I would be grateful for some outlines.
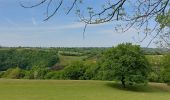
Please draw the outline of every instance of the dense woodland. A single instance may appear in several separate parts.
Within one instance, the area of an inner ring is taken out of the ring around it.
[[[104,61],[103,55],[109,54],[105,52],[107,52],[113,48],[100,48],[96,47],[90,48],[66,48],[62,47],[52,48],[42,48],[38,47],[34,48],[28,47],[1,47],[0,50],[0,77],[2,78],[27,79],[59,79],[88,80],[113,80],[116,78],[110,73],[114,73],[115,72],[110,72],[110,68],[106,66],[105,66],[106,61],[110,66],[109,60]],[[164,66],[163,67],[163,64],[162,59],[166,59],[170,56],[163,56],[169,53],[167,49],[149,48],[141,48],[141,50],[145,56],[145,57],[149,63],[150,69],[151,67],[151,72],[148,77],[149,81],[156,82],[168,82],[170,81],[167,74],[162,74],[164,69],[165,64],[167,62],[164,62]],[[114,51],[116,55],[118,51]]]

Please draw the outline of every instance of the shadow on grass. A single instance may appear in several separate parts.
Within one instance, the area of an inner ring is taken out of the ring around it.
[[[165,85],[167,84],[159,83],[151,83],[147,85],[142,85],[128,86],[126,88],[122,88],[124,87],[119,83],[109,82],[111,83],[107,83],[106,86],[120,90],[126,91],[137,92],[147,92],[145,93],[154,92],[170,92],[170,86]]]

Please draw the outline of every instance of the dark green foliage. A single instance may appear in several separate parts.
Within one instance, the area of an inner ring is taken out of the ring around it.
[[[48,59],[47,63],[47,67],[51,67],[55,65],[57,62],[58,64],[59,59],[57,55],[53,55],[50,57],[46,59]]]
[[[57,52],[51,51],[40,50],[34,49],[19,49],[11,48],[13,49],[2,50],[4,49],[0,50],[0,71],[3,71],[8,69],[9,68],[13,68],[13,66],[17,66],[22,69],[29,69],[34,66],[40,66],[51,67],[56,64],[59,60]]]
[[[4,48],[0,48],[0,77],[9,78],[14,78],[37,79],[72,79],[76,80],[80,79],[87,80],[114,80],[116,79],[120,81],[121,77],[115,77],[116,75],[123,74],[119,71],[114,71],[119,69],[125,66],[127,67],[122,70],[131,70],[135,68],[141,70],[138,67],[146,64],[147,66],[146,60],[143,56],[143,52],[144,50],[146,54],[155,54],[155,51],[162,51],[159,49],[143,48],[142,50],[137,46],[133,46],[130,44],[123,44],[123,46],[119,46],[114,48]],[[164,70],[162,73],[162,67],[159,66],[161,66],[160,61],[162,59],[161,55],[148,55],[145,57],[147,57],[151,65],[152,70],[148,77],[149,81],[156,82],[163,82],[162,79],[165,81],[169,77]],[[70,62],[65,68],[63,67],[57,69],[57,66],[61,66],[59,64],[55,64],[59,62],[58,54],[58,50],[60,55],[65,55],[70,56],[70,58],[70,59],[65,59],[63,61],[60,57],[60,60],[64,62],[61,63],[65,63],[71,59],[73,59],[71,56],[82,56],[83,54],[83,61],[77,62],[72,62],[78,60],[76,59]],[[130,78],[134,80],[131,81],[130,79],[126,79],[126,84],[132,84],[141,83],[140,80],[135,80],[138,79],[143,79],[138,76],[134,75],[136,77],[134,78]],[[129,71],[129,72],[125,74],[133,74],[135,73]],[[96,65],[96,61],[101,58],[101,59]],[[143,74],[139,72],[136,72],[136,74],[139,73],[139,75]],[[17,73],[22,74],[18,77]],[[125,75],[128,77],[132,77],[133,76]],[[106,50],[108,50],[104,53],[102,53]],[[146,78],[147,74],[146,77],[144,74],[144,78]],[[18,71],[18,67],[20,71]],[[166,51],[165,49],[163,52]],[[135,81],[135,83],[133,82],[132,81]]]
[[[147,78],[150,71],[150,68],[148,62],[139,46],[133,45],[129,43],[125,43],[127,44],[121,44],[116,47],[114,47],[108,50],[103,56],[100,62],[99,61],[99,65],[101,65],[101,69],[99,73],[101,76],[102,74],[102,79],[110,80],[115,79],[121,81],[123,86],[124,86],[125,88],[126,84],[131,85],[141,83],[145,83],[147,82]]]
[[[95,79],[96,74],[98,70],[98,67],[94,64],[95,65],[90,64],[92,65],[79,61],[80,62],[76,61],[78,62],[73,62],[69,65],[64,68],[63,70],[57,71],[52,71],[46,74],[45,78],[48,79],[63,79],[78,80],[88,80]]]

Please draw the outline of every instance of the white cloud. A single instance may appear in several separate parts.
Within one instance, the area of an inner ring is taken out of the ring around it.
[[[23,33],[28,32],[26,33],[31,32],[37,33],[46,32],[55,32],[67,30],[75,30],[79,29],[83,31],[83,29],[85,25],[86,24],[84,24],[80,22],[76,22],[71,24],[66,24],[58,25],[54,26],[56,25],[53,25],[49,26],[51,25],[39,24],[38,26],[37,22],[33,16],[32,18],[32,23],[34,26],[31,25],[27,26],[20,26],[11,20],[6,18],[7,22],[11,25],[13,26],[9,28],[11,29],[7,28],[9,27],[1,27],[0,30],[1,30],[0,33],[9,32],[7,33],[12,32],[21,32]],[[105,25],[109,25],[107,24],[100,24],[98,25],[90,25],[86,28],[88,29],[89,28],[100,27]]]
[[[84,28],[85,26],[85,24],[81,22],[75,22],[75,23],[64,25],[57,27],[59,29],[73,29]],[[111,23],[107,23],[103,24],[98,24],[88,25],[88,27],[98,27],[102,26],[111,25]]]

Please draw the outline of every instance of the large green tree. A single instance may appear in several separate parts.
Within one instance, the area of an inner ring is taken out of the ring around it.
[[[133,45],[129,43],[125,43],[127,44],[121,44],[116,47],[114,47],[110,49],[106,52],[104,54],[100,62],[101,66],[101,72],[107,73],[109,74],[103,74],[106,75],[108,77],[114,77],[114,79],[122,82],[123,87],[126,87],[126,85],[132,85],[140,83],[147,83],[147,78],[150,71],[150,68],[148,62],[143,53],[140,47],[136,45]],[[108,76],[109,75],[111,76]]]

